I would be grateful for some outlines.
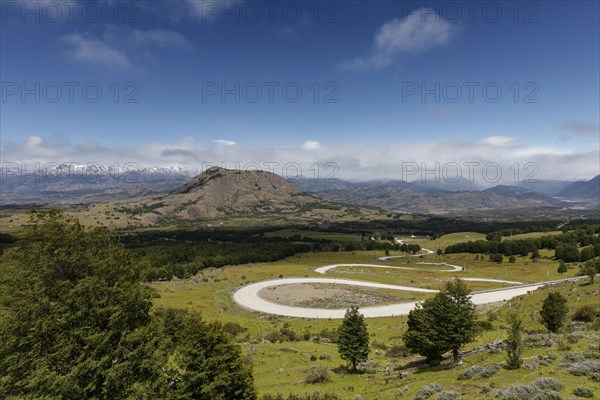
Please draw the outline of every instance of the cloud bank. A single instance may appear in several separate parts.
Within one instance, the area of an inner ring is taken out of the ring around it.
[[[96,163],[109,166],[117,164],[136,163],[140,168],[157,166],[162,167],[175,167],[198,170],[210,165],[220,165],[229,168],[265,169],[280,173],[285,166],[293,165],[300,168],[306,177],[312,177],[316,162],[326,176],[325,166],[333,162],[338,168],[335,177],[352,180],[387,179],[402,179],[408,165],[416,166],[420,169],[430,169],[459,166],[462,170],[462,177],[468,178],[468,164],[474,173],[474,180],[482,183],[481,170],[488,164],[495,164],[500,167],[502,174],[496,183],[512,183],[515,179],[515,162],[520,170],[519,180],[531,172],[533,167],[525,167],[530,163],[538,169],[533,178],[540,179],[589,179],[600,173],[598,161],[600,156],[599,149],[573,149],[523,144],[513,137],[495,136],[478,142],[450,141],[392,143],[384,145],[343,144],[329,145],[314,140],[300,143],[296,146],[249,146],[221,139],[209,141],[209,145],[204,145],[189,137],[170,142],[148,142],[133,148],[104,146],[96,142],[72,143],[63,137],[45,139],[38,136],[31,136],[21,141],[3,143],[0,153],[3,163],[26,163],[28,167],[34,168],[35,163]]]

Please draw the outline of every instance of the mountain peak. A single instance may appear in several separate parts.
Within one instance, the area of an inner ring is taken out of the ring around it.
[[[232,195],[241,191],[247,191],[276,190],[291,194],[300,192],[295,186],[274,173],[260,170],[231,170],[216,166],[204,171],[190,180],[190,181],[176,189],[172,194],[187,194],[199,191],[209,186],[221,193]]]

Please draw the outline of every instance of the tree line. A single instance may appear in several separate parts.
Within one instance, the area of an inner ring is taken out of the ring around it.
[[[489,240],[480,240],[457,243],[446,247],[445,253],[500,254],[504,256],[524,256],[541,249],[548,249],[555,250],[555,259],[567,262],[587,261],[600,255],[600,225],[581,225],[557,235],[547,235],[536,238],[506,240],[500,241],[498,234],[488,235]]]

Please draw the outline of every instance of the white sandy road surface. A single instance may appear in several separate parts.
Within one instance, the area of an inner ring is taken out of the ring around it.
[[[348,279],[328,278],[299,278],[284,278],[259,282],[244,286],[236,291],[233,295],[233,299],[239,306],[251,310],[266,313],[292,317],[318,319],[340,319],[344,317],[346,309],[328,309],[297,307],[282,305],[265,300],[259,296],[259,292],[265,288],[290,284],[301,284],[312,283],[335,284],[426,293],[437,293],[437,290],[411,287]],[[467,281],[492,282],[514,284],[518,286],[475,292],[471,296],[473,303],[479,305],[503,301],[525,294],[548,284],[581,279],[583,277],[570,278],[554,281],[520,285],[520,282],[487,278],[467,278],[460,278]],[[360,311],[366,318],[407,315],[415,306],[418,302],[409,302],[377,306],[361,307]],[[345,264],[333,264],[317,268],[315,271],[321,274],[340,266],[419,270],[415,268],[370,264]],[[445,263],[428,263],[422,262],[418,264],[437,265],[444,265],[453,269],[437,270],[435,272],[454,272],[463,271],[463,267]],[[379,258],[382,260],[395,257],[395,256]]]
[[[310,308],[286,306],[267,301],[259,296],[259,292],[265,288],[289,284],[318,283],[347,285],[373,288],[397,290],[427,293],[436,293],[436,290],[402,286],[355,280],[331,278],[284,278],[259,282],[245,286],[234,293],[233,298],[238,305],[251,310],[272,314],[294,317],[320,319],[336,319],[343,318],[346,310],[342,309],[333,310],[329,309]],[[476,305],[503,301],[521,295],[545,285],[545,283],[534,284],[473,293],[472,300]],[[394,304],[360,308],[361,313],[366,317],[381,317],[407,315],[414,307],[416,302]]]

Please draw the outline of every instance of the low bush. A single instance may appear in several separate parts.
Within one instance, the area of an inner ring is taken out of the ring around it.
[[[475,330],[480,333],[487,331],[489,331],[494,330],[494,326],[491,320],[478,320],[476,321],[475,322]]]
[[[564,384],[555,378],[539,378],[526,384],[512,386],[502,390],[498,393],[497,397],[504,400],[559,400],[563,398],[560,392],[564,386]]]
[[[435,383],[426,386],[420,389],[416,394],[414,399],[417,400],[424,400],[428,399],[437,393],[442,392],[442,388],[439,384]]]
[[[394,358],[407,357],[411,355],[411,353],[409,349],[404,345],[399,345],[395,344],[388,348],[386,352],[386,356],[390,358]]]
[[[594,350],[586,350],[585,352],[584,350],[583,357],[586,359],[600,359],[600,351]]]
[[[573,333],[568,333],[566,336],[566,340],[570,343],[576,343],[581,339],[585,338],[585,334],[584,334],[581,332],[571,332]]]
[[[494,364],[487,366],[474,366],[469,368],[458,375],[457,380],[464,380],[476,378],[488,378],[494,376],[500,369],[499,365]]]
[[[564,354],[563,362],[569,362],[573,363],[574,362],[578,362],[583,361],[584,358],[582,354],[573,352],[568,352]]]
[[[581,386],[577,386],[573,391],[573,394],[577,397],[588,398],[592,398],[594,397],[594,393],[592,389],[585,387]]]
[[[524,344],[530,347],[552,347],[557,341],[557,335],[552,333],[537,333],[533,334],[528,334],[523,340]]]
[[[588,376],[594,379],[600,372],[600,362],[590,361],[581,361],[583,362],[578,362],[571,364],[567,371],[570,374],[576,376]]]
[[[341,398],[335,394],[331,393],[327,393],[321,394],[318,392],[314,392],[316,393],[302,395],[290,394],[286,396],[281,394],[273,395],[267,394],[262,396],[260,400],[341,400]]]
[[[576,321],[585,322],[592,322],[595,318],[597,313],[594,307],[590,305],[583,305],[577,309],[572,317],[572,320]]]
[[[223,330],[235,338],[238,334],[246,332],[247,329],[239,324],[240,323],[232,322],[226,322],[223,326]]]
[[[453,391],[442,391],[434,398],[437,400],[460,400],[463,398],[461,394],[457,392]]]
[[[305,379],[305,383],[310,384],[326,382],[330,380],[328,370],[321,366],[312,366],[309,370],[308,374]]]

